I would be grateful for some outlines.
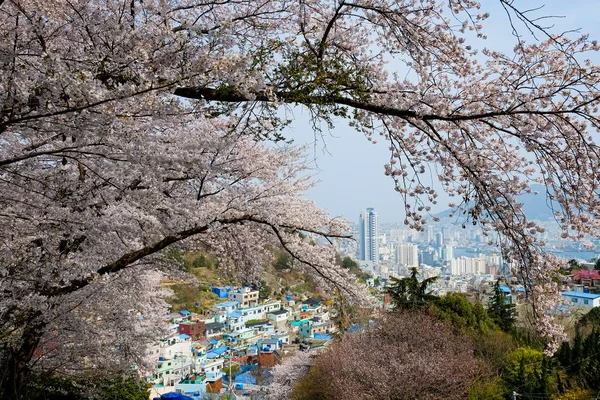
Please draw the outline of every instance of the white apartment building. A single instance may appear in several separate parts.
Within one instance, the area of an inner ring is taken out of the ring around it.
[[[486,274],[486,266],[485,259],[482,257],[473,258],[462,256],[452,260],[450,266],[452,275],[480,274]]]
[[[397,253],[397,257],[398,265],[409,267],[418,267],[419,264],[418,259],[418,255],[419,253],[417,245],[410,243],[402,243],[396,248]]]
[[[242,308],[252,306],[258,305],[259,295],[259,290],[252,290],[247,287],[243,288],[237,289],[229,292],[228,297],[230,300],[239,302]]]

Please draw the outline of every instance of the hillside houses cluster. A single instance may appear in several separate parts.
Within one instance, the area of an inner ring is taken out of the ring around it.
[[[148,378],[153,387],[153,395],[160,395],[169,392],[177,392],[195,398],[204,398],[208,395],[226,392],[230,388],[241,393],[262,393],[264,386],[270,382],[268,371],[287,348],[292,348],[292,342],[310,340],[327,342],[336,328],[328,311],[319,299],[313,298],[301,300],[291,295],[282,300],[259,300],[259,291],[248,288],[211,287],[211,291],[223,300],[213,306],[211,310],[198,314],[183,310],[169,316],[168,335],[155,343],[147,352],[155,367],[153,373]],[[227,372],[236,370],[237,375],[232,382]]]

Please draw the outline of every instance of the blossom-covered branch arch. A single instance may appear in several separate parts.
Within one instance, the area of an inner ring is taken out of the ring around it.
[[[529,44],[519,39],[513,55],[473,47],[484,33],[486,15],[477,1],[307,0],[133,0],[3,0],[0,5],[0,202],[1,355],[12,366],[0,378],[6,393],[14,398],[41,342],[46,350],[76,347],[94,355],[93,365],[102,365],[101,350],[139,313],[149,316],[161,307],[158,290],[135,296],[123,289],[122,282],[155,282],[160,278],[148,271],[154,259],[151,249],[196,240],[237,261],[248,277],[256,277],[262,245],[281,242],[278,232],[297,255],[337,282],[346,278],[327,266],[332,249],[301,242],[294,229],[334,236],[344,233],[344,225],[296,196],[308,186],[297,151],[258,144],[255,138],[281,137],[282,120],[277,112],[281,104],[300,104],[310,109],[313,116],[329,123],[341,116],[372,139],[379,134],[389,143],[392,157],[386,168],[406,202],[408,225],[420,230],[438,193],[420,180],[429,167],[473,221],[500,232],[505,253],[537,299],[539,318],[543,321],[556,261],[543,254],[538,234],[542,228],[526,220],[515,197],[537,180],[549,187],[548,196],[560,206],[557,218],[568,238],[599,232],[598,174],[598,149],[594,139],[598,126],[598,66],[583,59],[599,45],[585,36],[551,35]],[[82,335],[77,343],[65,333],[67,324],[94,333],[94,341]],[[535,31],[540,27],[505,1],[499,0],[512,15]],[[117,303],[136,312],[113,318],[110,308]],[[57,349],[55,360],[47,354],[34,364],[65,363]],[[557,333],[542,325],[549,337]],[[102,312],[102,324],[92,322]],[[239,220],[249,215],[257,221]]]

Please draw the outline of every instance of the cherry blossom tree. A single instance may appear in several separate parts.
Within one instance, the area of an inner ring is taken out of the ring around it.
[[[486,15],[473,0],[259,0],[0,0],[0,175],[1,231],[0,262],[0,351],[5,368],[1,378],[5,396],[18,397],[26,372],[32,368],[80,369],[82,364],[103,365],[101,346],[108,346],[128,364],[137,350],[134,339],[144,337],[161,309],[160,290],[146,289],[159,279],[161,249],[198,243],[223,256],[223,264],[250,278],[257,277],[261,250],[265,244],[280,244],[325,283],[351,287],[347,274],[330,267],[331,249],[301,238],[297,231],[328,238],[343,235],[345,226],[297,197],[309,184],[302,177],[303,164],[296,150],[258,144],[256,139],[280,139],[286,122],[279,109],[296,103],[310,109],[315,125],[344,118],[374,141],[380,134],[391,150],[386,170],[406,204],[408,226],[421,230],[438,193],[421,178],[429,172],[438,178],[470,221],[498,231],[503,254],[530,290],[541,330],[549,339],[560,334],[544,312],[557,295],[552,276],[559,262],[545,253],[538,235],[544,229],[527,220],[515,198],[536,181],[546,185],[565,239],[598,234],[600,206],[596,193],[598,149],[592,137],[597,130],[598,67],[586,59],[588,53],[598,51],[598,43],[583,36],[552,34],[507,0],[499,0],[514,27],[529,30],[538,39],[518,40],[512,54],[482,48]],[[66,358],[63,354],[79,348],[91,356]],[[122,332],[134,331],[129,342]]]
[[[165,27],[161,4],[118,2],[65,2],[7,1],[0,4],[0,53],[3,94],[0,117],[0,307],[0,394],[9,399],[22,399],[26,378],[31,371],[57,371],[76,374],[92,368],[130,371],[133,363],[145,368],[144,346],[159,335],[167,309],[158,283],[170,265],[162,251],[171,246],[199,247],[219,257],[219,265],[246,281],[258,280],[266,249],[282,246],[297,262],[295,266],[313,275],[322,288],[334,287],[358,298],[364,297],[350,274],[335,265],[334,238],[347,236],[346,222],[330,217],[312,202],[300,197],[311,184],[301,149],[256,141],[263,126],[235,114],[218,116],[197,102],[181,101],[169,93],[176,82],[199,74],[205,60],[215,69],[220,62],[207,56],[210,51],[185,33],[175,33],[173,25]]]
[[[268,387],[268,398],[274,400],[290,399],[294,385],[307,373],[314,362],[314,358],[317,354],[315,350],[307,350],[305,351],[298,351],[293,355],[285,359],[279,364],[272,369],[273,381]]]
[[[312,370],[297,384],[299,373],[312,363],[298,359],[296,368],[287,361],[274,370],[274,382],[270,392],[279,399],[307,399],[311,398],[334,399],[342,398],[351,400],[366,399],[467,399],[469,387],[476,379],[482,365],[474,356],[473,346],[468,337],[458,333],[448,324],[439,321],[423,312],[415,311],[404,311],[387,314],[372,327],[348,334],[331,344],[325,352],[315,357]]]
[[[310,109],[314,120],[333,124],[335,117],[345,118],[374,142],[380,137],[390,148],[390,159],[385,168],[405,202],[407,226],[423,230],[432,205],[437,203],[438,194],[425,177],[431,175],[440,180],[445,191],[458,200],[449,205],[469,223],[482,225],[485,233],[495,229],[504,258],[527,288],[539,329],[549,340],[548,352],[555,350],[562,331],[552,324],[546,312],[559,295],[553,278],[561,262],[544,251],[543,228],[525,217],[517,196],[531,192],[530,183],[542,183],[564,237],[577,240],[589,235],[597,236],[600,228],[600,202],[598,198],[598,147],[594,138],[598,130],[598,67],[588,59],[600,49],[597,41],[572,33],[554,33],[542,25],[539,10],[519,11],[512,1],[497,0],[506,15],[507,33],[516,33],[515,48],[507,54],[485,47],[485,21],[489,16],[478,2],[469,0],[427,1],[346,0],[330,1],[305,0],[297,3],[269,2],[280,19],[276,29],[266,32],[253,48],[245,43],[232,49],[236,59],[234,76],[243,78],[176,88],[175,95],[214,103],[222,111],[234,109],[251,117],[259,113],[266,122],[273,105],[300,104]],[[232,18],[227,26],[236,33],[248,30],[249,20]],[[203,20],[194,26],[202,31],[219,24]],[[271,20],[271,14],[260,19],[265,25]],[[529,43],[518,31],[527,31]]]

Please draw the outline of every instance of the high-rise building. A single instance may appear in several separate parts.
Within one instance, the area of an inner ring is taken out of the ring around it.
[[[358,258],[362,260],[375,262],[379,262],[379,237],[378,214],[373,208],[368,208],[359,216],[359,251]]]
[[[397,259],[399,265],[403,265],[409,267],[418,267],[418,254],[419,254],[417,245],[409,243],[405,243],[399,245],[397,249]]]
[[[442,260],[446,262],[448,262],[452,261],[453,258],[454,260],[454,254],[453,247],[449,245],[444,245],[441,250],[442,256]]]
[[[444,236],[442,232],[437,232],[435,236],[436,246],[439,250],[443,246],[444,240]]]
[[[429,247],[421,252],[420,255],[420,264],[425,264],[431,266],[435,264],[438,259],[438,255],[436,250],[431,247]]]
[[[452,275],[458,275],[473,274],[477,275],[486,273],[486,266],[485,259],[481,257],[470,258],[470,257],[461,256],[461,257],[453,259],[450,263],[450,270]]]

